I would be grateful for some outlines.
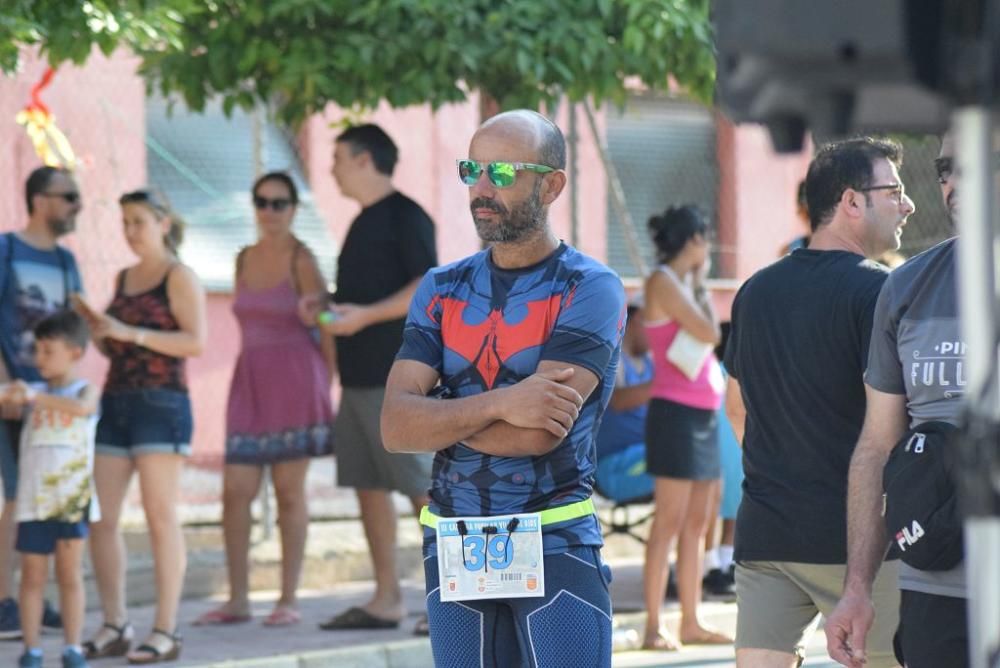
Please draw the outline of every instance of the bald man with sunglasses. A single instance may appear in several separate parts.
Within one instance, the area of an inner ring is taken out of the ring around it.
[[[71,294],[82,291],[81,279],[74,255],[57,243],[59,238],[74,231],[78,214],[82,207],[80,193],[72,174],[67,169],[45,166],[34,170],[25,182],[25,199],[29,220],[24,228],[0,235],[0,378],[0,383],[13,379],[41,381],[33,356],[33,328],[41,320],[60,308],[68,308]],[[18,471],[18,446],[21,427],[20,413],[6,412],[0,425],[0,463],[4,492],[3,510],[0,514],[0,639],[16,639],[22,637],[17,606],[12,587],[13,533]],[[60,616],[46,604],[43,621],[45,628],[60,629]]]
[[[548,226],[548,209],[565,187],[565,140],[556,125],[533,111],[511,111],[491,118],[473,136],[468,158],[457,161],[459,180],[468,187],[473,223],[488,249],[425,275],[410,307],[402,346],[389,377],[381,424],[388,450],[435,453],[429,505],[422,512],[428,612],[435,666],[611,666],[610,571],[600,558],[601,534],[591,498],[596,465],[595,435],[613,388],[625,320],[624,291],[619,277],[604,265],[560,241]]]

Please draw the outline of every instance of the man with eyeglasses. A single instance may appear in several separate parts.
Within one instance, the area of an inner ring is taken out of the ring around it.
[[[625,320],[624,290],[619,277],[604,265],[561,242],[548,225],[548,209],[565,187],[565,141],[559,128],[535,111],[503,112],[484,123],[472,138],[469,158],[457,161],[460,180],[468,187],[472,217],[479,236],[490,248],[425,275],[410,307],[403,343],[390,374],[382,416],[383,437],[390,451],[436,452],[429,506],[422,510],[428,613],[435,666],[611,666],[610,572],[600,557],[601,533],[591,498],[596,465],[595,434],[613,389]]]
[[[0,234],[0,384],[14,378],[30,382],[41,380],[34,362],[32,330],[36,324],[54,311],[69,307],[71,294],[82,291],[81,279],[73,254],[57,244],[57,239],[75,230],[76,217],[82,206],[78,187],[69,170],[46,166],[35,169],[28,178],[24,187],[29,221],[22,230]],[[0,472],[2,476],[4,500],[0,521],[0,639],[16,639],[21,637],[18,606],[12,583],[15,507],[18,471],[18,452],[21,428],[20,414],[5,409],[0,426]],[[46,603],[42,624],[47,628],[61,629],[61,617]]]
[[[785,668],[801,664],[807,639],[821,615],[829,615],[837,602],[847,563],[847,468],[864,419],[865,399],[863,380],[875,304],[888,270],[873,259],[899,246],[902,229],[914,209],[899,177],[903,149],[890,140],[864,137],[821,146],[809,167],[805,187],[812,234],[808,248],[798,249],[749,278],[735,298],[725,364],[730,374],[726,393],[727,413],[743,446],[745,479],[743,499],[737,517],[735,543],[737,605],[736,662],[740,668]],[[890,566],[876,584],[875,603],[878,609],[870,666],[895,666],[892,648],[898,598]]]
[[[338,258],[336,289],[330,311],[317,312],[317,303],[307,306],[324,332],[335,337],[342,394],[335,429],[338,485],[355,489],[374,570],[375,592],[366,604],[344,610],[319,626],[326,630],[396,628],[405,614],[396,563],[396,513],[391,494],[396,490],[409,498],[416,513],[426,503],[432,460],[427,454],[390,454],[384,449],[379,432],[379,420],[387,378],[394,356],[401,343],[405,314],[422,275],[437,264],[434,224],[418,204],[395,189],[392,179],[399,153],[392,139],[377,125],[367,124],[348,128],[335,140],[333,175],[343,195],[358,202],[363,209],[352,222]],[[425,624],[418,622],[416,633],[425,632]]]
[[[871,583],[876,577],[890,541],[883,519],[882,477],[890,452],[910,428],[937,421],[958,425],[963,408],[962,393],[965,347],[960,330],[956,269],[956,236],[914,257],[893,272],[884,285],[876,307],[869,358],[865,375],[867,406],[864,424],[850,467],[848,517],[848,566],[841,600],[825,626],[830,656],[844,665],[860,668],[868,655],[868,634],[872,624]],[[919,570],[901,562],[899,570],[900,618],[895,640],[898,660],[909,668],[961,667],[969,665],[966,589],[964,562],[947,570]],[[952,135],[945,135],[935,165],[944,201],[953,222],[958,212],[956,181],[953,169],[954,143]]]

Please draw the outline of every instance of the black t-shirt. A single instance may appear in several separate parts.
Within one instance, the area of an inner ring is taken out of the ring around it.
[[[416,202],[399,193],[393,193],[362,210],[351,225],[338,258],[336,303],[371,304],[392,295],[437,264],[434,227],[430,218]],[[336,337],[339,371],[343,387],[373,387],[384,386],[395,356],[401,345],[405,316],[400,319],[381,323],[365,328],[352,337]]]
[[[867,360],[875,304],[888,269],[850,252],[799,249],[751,277],[738,292],[732,310],[732,328],[725,358],[726,369],[739,381],[747,411],[743,458],[745,476],[743,499],[738,513],[734,557],[738,560],[760,560],[828,564],[846,563],[846,499],[849,462],[862,427],[866,405],[863,374]]]

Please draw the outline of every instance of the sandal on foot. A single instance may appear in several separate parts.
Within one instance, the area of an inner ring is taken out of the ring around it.
[[[644,641],[641,646],[641,650],[648,651],[663,651],[668,652],[679,651],[683,645],[671,637],[661,633],[657,635],[653,641]]]
[[[134,630],[130,622],[126,621],[120,627],[109,623],[104,623],[98,633],[91,639],[82,644],[85,659],[96,659],[108,657],[117,657],[124,656],[130,649],[134,634]],[[110,640],[98,645],[98,640],[106,628],[115,635],[107,634]]]
[[[301,621],[301,614],[293,608],[282,606],[277,606],[262,622],[263,626],[275,627],[282,627],[296,624]]]
[[[161,629],[153,628],[146,642],[138,647],[128,655],[128,663],[134,665],[142,665],[173,661],[179,658],[182,646],[182,637],[176,633],[170,633]],[[168,649],[162,650],[153,645],[149,642],[154,634],[170,639],[170,645]]]
[[[393,629],[398,628],[400,621],[378,617],[359,607],[352,607],[318,626],[321,630]]]
[[[686,639],[682,637],[683,644],[700,645],[724,645],[733,644],[734,640],[728,636],[720,632],[706,629],[704,629],[699,633]]]
[[[252,619],[250,614],[235,614],[227,611],[223,606],[209,611],[198,617],[191,625],[196,626],[230,625],[248,622]]]

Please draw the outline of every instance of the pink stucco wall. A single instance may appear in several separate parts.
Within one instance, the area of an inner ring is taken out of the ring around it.
[[[87,294],[95,304],[105,304],[111,297],[115,273],[132,258],[121,233],[117,198],[124,191],[144,184],[146,176],[145,131],[145,92],[141,79],[134,74],[137,60],[121,53],[107,59],[96,51],[86,67],[60,66],[50,86],[43,91],[42,99],[54,115],[58,126],[68,138],[80,162],[76,174],[85,205],[77,220],[77,231],[63,241],[76,254]],[[48,65],[30,54],[25,57],[22,71],[14,78],[0,76],[0,230],[19,229],[26,223],[27,213],[24,198],[24,182],[31,171],[42,164],[25,132],[14,120],[16,113],[28,104],[31,88],[42,76]],[[96,380],[103,376],[104,362],[92,349],[85,360],[84,370],[87,376]]]
[[[727,240],[736,250],[734,257],[734,274],[741,282],[759,269],[776,260],[781,249],[787,242],[807,231],[796,215],[796,193],[799,182],[804,178],[811,155],[809,145],[799,154],[779,155],[774,152],[766,132],[761,126],[745,125],[734,127],[722,120],[720,124],[720,145],[725,147],[725,155],[720,155],[720,166],[722,170],[722,186],[720,194],[720,208],[728,222]]]

